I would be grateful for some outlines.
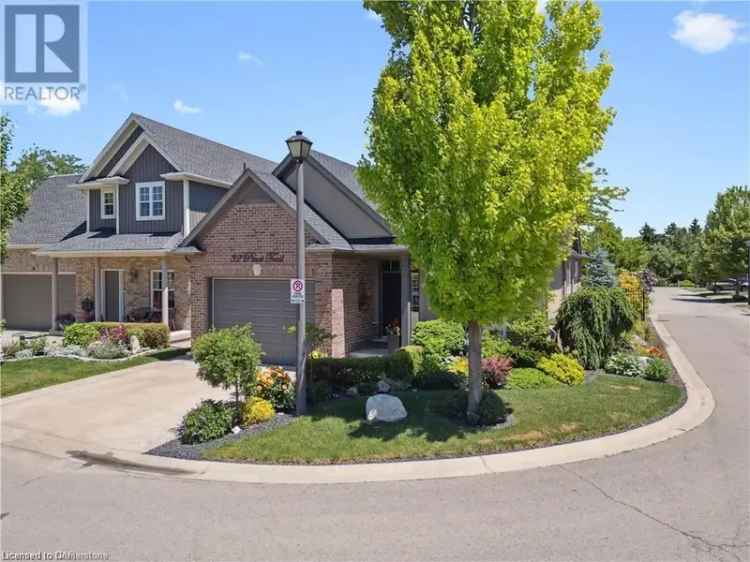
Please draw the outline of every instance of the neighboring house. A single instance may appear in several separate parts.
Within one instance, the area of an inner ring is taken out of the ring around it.
[[[289,279],[295,277],[296,167],[289,158],[276,163],[132,113],[82,175],[50,177],[35,189],[28,214],[10,230],[8,256],[2,270],[2,314],[8,328],[46,330],[67,314],[79,320],[98,319],[120,321],[148,318],[167,321],[173,330],[191,330],[193,338],[209,329],[250,322],[269,362],[294,363],[295,339],[286,328],[295,324],[296,306],[289,303]],[[328,351],[339,357],[382,336],[385,325],[396,320],[402,327],[402,342],[408,342],[414,321],[433,317],[421,292],[418,272],[412,270],[407,249],[396,242],[388,225],[364,194],[354,175],[354,166],[314,150],[305,165],[307,314],[310,320],[335,334]],[[559,291],[572,291],[578,275],[567,264]]]

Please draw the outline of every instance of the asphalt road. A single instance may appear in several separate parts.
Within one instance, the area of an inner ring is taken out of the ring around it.
[[[648,448],[605,459],[536,470],[470,478],[373,484],[304,486],[241,484],[174,480],[160,476],[136,475],[50,458],[16,449],[2,448],[2,551],[6,560],[11,553],[73,552],[102,554],[112,560],[618,560],[750,560],[750,316],[738,306],[708,302],[683,290],[659,289],[654,303],[668,328],[715,396],[716,409],[706,423],[682,436]]]

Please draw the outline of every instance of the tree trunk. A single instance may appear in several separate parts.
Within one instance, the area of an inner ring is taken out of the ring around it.
[[[469,339],[469,385],[467,415],[467,419],[470,423],[475,424],[479,421],[478,411],[482,393],[481,351],[481,327],[478,321],[470,321],[468,325]]]

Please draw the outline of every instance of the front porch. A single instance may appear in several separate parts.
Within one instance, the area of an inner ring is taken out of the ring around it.
[[[54,332],[65,319],[60,313],[56,287],[61,266],[75,271],[75,320],[80,322],[97,321],[128,322],[163,322],[180,340],[190,329],[190,279],[189,266],[184,257],[166,255],[121,257],[96,255],[74,258],[51,256],[52,301],[51,326]]]

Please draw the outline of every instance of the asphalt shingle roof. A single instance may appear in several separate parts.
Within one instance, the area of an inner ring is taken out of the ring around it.
[[[54,244],[44,246],[41,251],[48,252],[99,251],[159,250],[171,250],[177,247],[183,239],[183,233],[155,233],[133,234],[116,234],[110,230],[105,231],[85,232],[67,238]]]
[[[356,166],[324,153],[314,150],[310,152],[317,162],[322,166],[341,183],[371,208],[377,212],[377,207],[366,195],[363,188],[355,176]]]
[[[78,181],[80,175],[72,174],[68,175],[52,176],[39,183],[32,193],[30,205],[27,213],[10,228],[9,239],[9,244],[49,244],[60,240],[78,228],[85,229],[86,212],[85,201],[86,195],[73,185]]]
[[[245,165],[257,173],[271,173],[276,166],[275,162],[161,123],[134,113],[135,119],[177,166],[179,171],[197,174],[229,183],[233,183],[241,174]]]

